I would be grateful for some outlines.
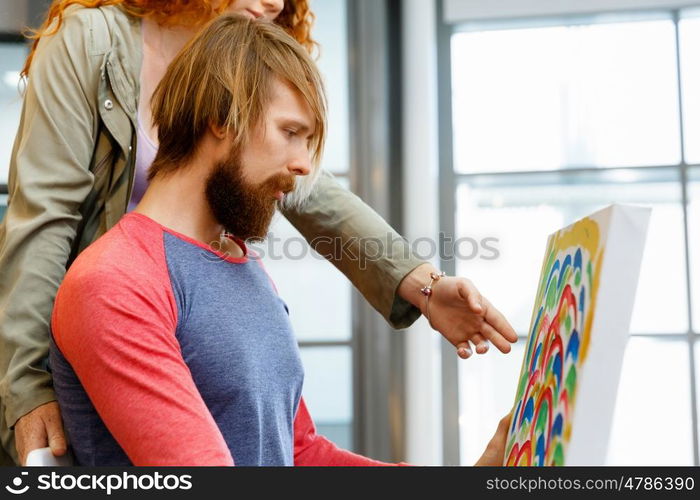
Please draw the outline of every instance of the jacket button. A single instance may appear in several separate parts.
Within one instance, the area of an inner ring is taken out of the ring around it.
[[[109,110],[113,109],[113,103],[111,100],[107,99],[104,103],[104,105],[105,109]]]

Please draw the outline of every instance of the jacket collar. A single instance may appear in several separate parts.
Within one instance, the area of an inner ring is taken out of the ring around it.
[[[142,62],[142,36],[141,19],[127,14],[120,6],[102,8],[108,23],[112,28],[111,49],[105,62],[107,67],[102,70],[108,72],[113,92],[119,103],[135,121],[140,88],[140,74]]]

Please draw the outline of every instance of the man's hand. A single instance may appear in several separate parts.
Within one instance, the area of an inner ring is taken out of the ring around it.
[[[429,319],[432,327],[439,332],[457,348],[458,355],[464,359],[469,358],[472,354],[470,342],[475,346],[477,353],[482,354],[488,350],[488,340],[503,353],[508,353],[511,349],[510,344],[517,341],[517,334],[507,320],[486,298],[482,296],[473,284],[467,278],[444,277],[433,283],[432,294],[428,300],[419,290],[430,282],[430,272],[438,272],[431,264],[423,264],[407,275],[399,286],[398,292],[400,296],[414,305]]]
[[[505,449],[509,426],[511,421],[512,412],[500,420],[500,421],[496,432],[488,444],[484,452],[480,458],[475,464],[475,466],[503,466]]]
[[[52,401],[36,408],[19,419],[15,426],[15,435],[16,447],[21,466],[25,466],[28,453],[33,450],[50,446],[53,456],[61,456],[66,453],[67,447],[59,406],[56,401]]]

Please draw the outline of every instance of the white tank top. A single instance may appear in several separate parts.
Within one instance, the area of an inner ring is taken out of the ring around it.
[[[137,120],[137,135],[136,156],[135,175],[132,194],[129,202],[128,211],[132,211],[143,197],[148,185],[148,171],[155,158],[158,149],[145,130],[143,126],[140,113]]]

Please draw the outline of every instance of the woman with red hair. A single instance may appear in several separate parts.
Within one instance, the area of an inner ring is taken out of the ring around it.
[[[130,207],[135,205],[146,188],[148,168],[157,151],[158,135],[151,122],[150,101],[154,90],[173,58],[209,19],[223,13],[236,13],[277,23],[311,52],[315,46],[310,34],[313,17],[307,0],[53,0],[44,25],[33,35],[35,41],[22,73],[28,80],[20,124],[11,159],[8,209],[0,228],[0,353],[0,437],[13,462],[24,464],[27,451],[49,445],[56,456],[65,453],[67,447],[46,361],[49,341],[49,321],[57,288],[75,256],[113,226]],[[505,353],[517,336],[505,319],[467,279],[441,276],[434,267],[411,256],[406,243],[372,210],[337,183],[329,173],[323,171],[307,204],[285,210],[284,214],[308,240],[346,242],[365,238],[393,242],[378,259],[341,257],[332,261],[395,328],[406,328],[423,312],[434,326],[455,346],[463,359],[471,355],[470,341],[479,353],[486,352],[488,340]],[[351,251],[362,253],[358,244]],[[322,254],[331,254],[317,245]]]

